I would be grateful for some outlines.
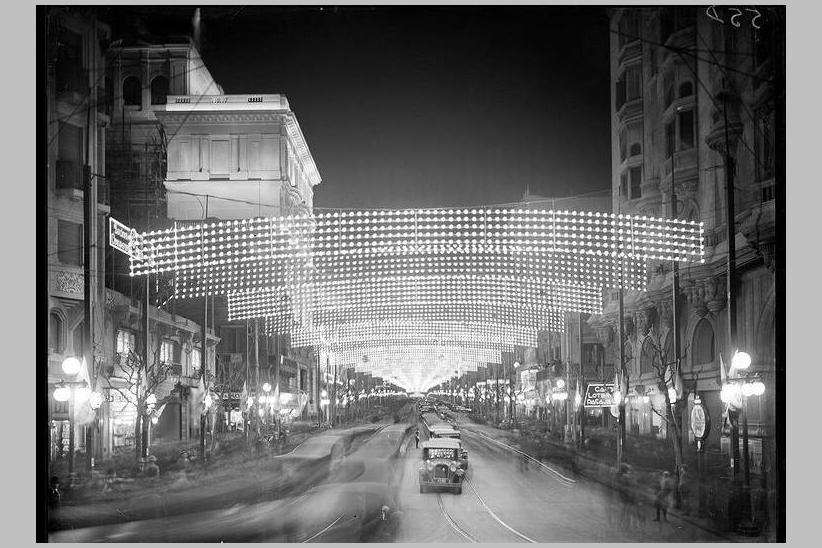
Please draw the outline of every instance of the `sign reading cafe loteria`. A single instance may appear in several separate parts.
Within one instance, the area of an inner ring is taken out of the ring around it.
[[[614,384],[601,384],[590,384],[587,386],[584,403],[584,407],[610,407],[615,405],[614,396]]]

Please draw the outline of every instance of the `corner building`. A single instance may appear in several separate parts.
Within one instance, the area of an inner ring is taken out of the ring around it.
[[[710,415],[710,429],[706,442],[706,478],[715,496],[708,503],[721,507],[730,482],[730,437],[725,405],[720,399],[721,382],[720,363],[724,360],[726,372],[736,348],[729,348],[727,169],[733,169],[735,260],[737,347],[753,357],[749,373],[758,376],[766,386],[764,395],[747,397],[748,452],[751,490],[757,512],[775,516],[778,489],[778,459],[785,459],[775,434],[785,426],[776,420],[777,363],[776,273],[777,209],[784,186],[784,147],[784,123],[784,85],[779,88],[780,71],[784,76],[784,12],[780,23],[776,12],[769,13],[758,31],[748,19],[739,29],[710,19],[702,7],[612,9],[610,13],[610,43],[613,213],[697,220],[705,223],[705,263],[681,266],[677,322],[672,317],[672,265],[659,262],[649,264],[647,292],[625,293],[625,353],[630,382],[626,414],[629,445],[647,436],[666,440],[668,426],[656,412],[665,402],[655,375],[653,341],[659,341],[672,358],[673,325],[678,325],[682,377],[684,462],[693,463],[697,447],[688,421],[695,396],[699,395]],[[616,364],[617,293],[611,291],[605,298],[605,315],[591,320],[608,349],[609,359]],[[746,461],[739,432],[741,462]]]

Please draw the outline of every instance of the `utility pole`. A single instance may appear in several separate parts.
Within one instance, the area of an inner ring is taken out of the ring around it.
[[[678,316],[679,274],[679,265],[677,260],[672,260],[672,319],[673,341],[673,375],[672,382],[675,388],[676,380],[681,373],[680,352],[680,340]],[[678,453],[677,458],[682,463],[682,438],[680,408],[679,394],[677,394],[677,400],[676,405],[673,405],[671,410],[674,421],[672,427],[676,430],[674,434],[679,441],[675,441],[676,445],[675,449]],[[676,219],[678,215],[678,198],[676,192],[674,175],[675,170],[672,162],[671,176],[672,180],[671,191],[671,218]],[[676,469],[676,476],[679,477],[680,473],[680,469]],[[664,342],[662,342],[662,352],[664,353]]]
[[[619,347],[618,352],[618,369],[619,373],[616,380],[620,385],[615,387],[615,392],[619,392],[621,396],[617,406],[618,410],[617,439],[617,469],[619,469],[624,459],[624,447],[626,431],[625,426],[626,415],[625,408],[626,394],[621,393],[622,386],[628,386],[623,377],[626,375],[624,363],[624,338],[623,329],[624,301],[622,275],[622,263],[620,260],[620,284],[618,300],[618,343]]]
[[[249,392],[248,388],[250,379],[250,346],[248,343],[250,328],[250,323],[248,319],[246,319],[246,363],[245,380],[246,402],[241,402],[241,409],[246,406]],[[246,411],[246,416],[244,419],[244,435],[247,446],[249,442],[250,418],[251,406],[247,406]]]
[[[735,216],[734,188],[735,168],[735,162],[731,152],[731,147],[728,122],[728,98],[726,92],[723,96],[725,174],[726,182],[726,235],[728,248],[727,263],[727,295],[729,338],[729,353],[731,364],[738,347],[736,307],[737,295],[736,281]],[[735,525],[745,522],[750,510],[749,495],[742,484],[739,442],[739,410],[728,407],[728,416],[730,428],[731,461],[733,482],[732,501],[731,505],[732,511],[731,522]],[[747,437],[746,429],[742,435]],[[747,438],[743,442],[747,445]]]
[[[201,328],[201,374],[204,390],[203,398],[208,397],[207,376],[206,372],[207,362],[206,356],[207,348],[207,334],[208,312],[208,295],[206,294],[204,298],[203,320]],[[200,454],[202,462],[206,463],[206,441],[205,441],[207,422],[207,417],[206,413],[207,407],[203,403],[203,409],[200,410]]]
[[[88,369],[90,384],[89,388],[92,393],[95,389],[96,373],[93,344],[93,305],[92,271],[91,264],[93,255],[91,251],[96,233],[96,199],[89,158],[91,125],[90,118],[91,107],[89,106],[87,113],[86,149],[85,153],[86,161],[83,169],[84,239],[83,251],[84,289],[84,316],[82,336],[83,340],[83,355],[82,359]],[[85,428],[86,469],[90,474],[94,467],[94,430],[97,426],[97,410],[94,410],[94,421]]]
[[[585,386],[583,364],[583,317],[581,311],[578,316],[579,340],[579,353],[580,359],[579,364],[578,391],[584,400],[580,402],[580,408],[579,412],[581,416],[579,430],[579,445],[583,447],[584,443],[585,409],[584,404],[585,390]]]

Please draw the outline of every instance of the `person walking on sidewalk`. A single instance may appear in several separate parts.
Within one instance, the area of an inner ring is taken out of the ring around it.
[[[667,521],[667,510],[675,487],[675,483],[669,471],[664,471],[661,476],[659,485],[655,501],[656,516],[652,521],[659,521],[661,512],[663,521]]]
[[[681,511],[687,516],[690,512],[690,478],[687,469],[687,465],[684,464],[680,466],[678,484],[678,492]]]
[[[415,440],[416,448],[419,448],[420,437],[420,433],[418,428],[415,433]]]

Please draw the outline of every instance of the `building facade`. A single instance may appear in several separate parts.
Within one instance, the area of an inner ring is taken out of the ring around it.
[[[778,86],[784,48],[784,29],[773,16],[758,30],[750,22],[739,28],[706,17],[704,8],[695,7],[614,9],[611,13],[611,44],[612,184],[614,213],[656,216],[701,221],[705,229],[705,262],[680,266],[676,319],[673,315],[673,265],[658,262],[650,265],[648,292],[625,293],[625,352],[629,383],[627,425],[629,434],[665,438],[669,435],[659,374],[660,360],[677,365],[673,331],[678,332],[681,382],[676,395],[681,403],[686,460],[694,455],[697,447],[689,420],[696,397],[700,398],[712,419],[705,443],[706,456],[718,463],[716,476],[727,476],[731,440],[725,404],[719,399],[724,375],[737,348],[750,354],[752,362],[748,375],[762,380],[766,393],[745,398],[749,461],[742,450],[742,463],[751,470],[753,488],[772,494],[778,492],[776,436],[775,396],[777,391],[776,308],[775,263],[777,190],[784,187],[784,168],[777,165],[779,104],[783,105],[785,89]],[[590,320],[606,350],[606,361],[616,363],[617,293],[608,292],[604,315]],[[736,310],[728,310],[728,222],[734,225]],[[729,334],[732,321],[738,328],[736,348],[732,348]],[[734,203],[733,218],[728,219],[729,180]]]
[[[168,140],[168,169],[165,184],[168,194],[169,218],[177,220],[198,220],[208,217],[235,219],[312,213],[313,209],[313,187],[321,183],[321,179],[295,115],[283,95],[247,95],[191,94],[170,96],[165,109],[157,114],[170,133]]]
[[[164,183],[170,221],[182,222],[209,219],[241,219],[265,216],[305,215],[313,212],[313,188],[322,181],[296,117],[284,95],[231,95],[211,94],[204,92],[168,96],[166,107],[155,112],[164,129],[167,140],[167,170]],[[292,348],[288,336],[267,336],[260,333],[257,360],[249,360],[253,353],[253,328],[245,322],[228,322],[225,301],[218,298],[215,303],[219,330],[224,342],[219,350],[224,371],[246,367],[255,381],[247,386],[253,392],[259,366],[261,384],[266,382],[277,388],[282,400],[303,402],[301,415],[317,415],[320,406],[317,391],[318,364],[313,348]],[[240,376],[226,373],[225,377],[234,378],[232,390],[236,389]],[[241,408],[240,401],[231,404]]]
[[[133,446],[137,409],[133,396],[134,372],[142,354],[144,284],[127,279],[127,259],[108,246],[108,217],[113,213],[111,183],[119,165],[111,161],[123,152],[109,145],[109,138],[124,127],[114,114],[113,104],[122,109],[122,98],[114,89],[107,55],[112,39],[110,27],[98,19],[93,9],[63,7],[44,9],[46,48],[46,155],[47,239],[44,246],[48,268],[48,324],[47,369],[51,472],[83,472],[92,456],[97,463]],[[174,407],[175,387],[192,386],[191,363],[200,359],[176,348],[190,348],[192,340],[200,337],[200,326],[183,317],[172,315],[152,305],[149,309],[149,354],[154,370],[140,380],[150,386],[158,404],[154,417],[168,421]],[[176,436],[186,438],[200,419],[185,411],[177,396],[178,419]],[[78,374],[64,372],[62,365],[67,358],[76,358],[84,364]],[[214,371],[214,335],[208,335],[212,350],[207,356],[207,368]],[[64,388],[71,389],[68,400],[59,396]],[[86,298],[86,278],[90,289]]]

